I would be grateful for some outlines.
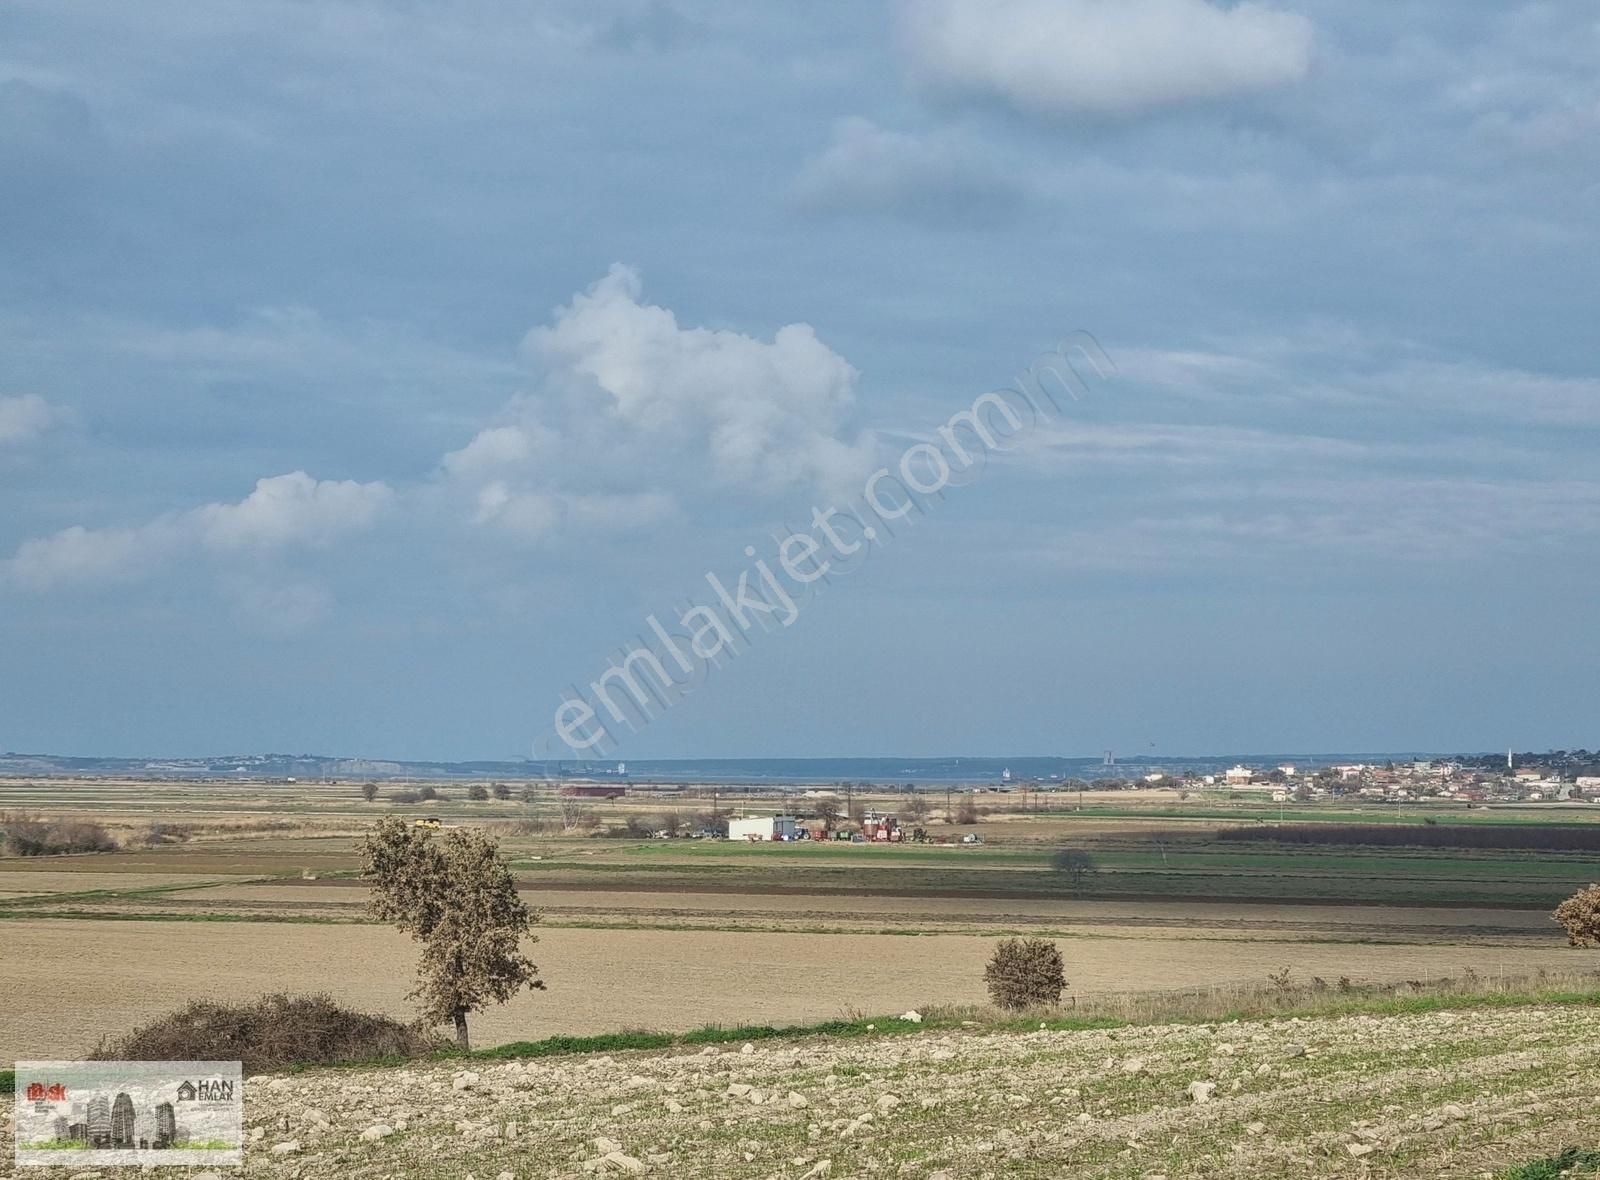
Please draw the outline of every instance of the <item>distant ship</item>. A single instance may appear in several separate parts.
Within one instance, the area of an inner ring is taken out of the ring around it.
[[[1003,783],[1010,783],[1012,780],[1012,775],[1008,767],[1003,769],[999,780]]]

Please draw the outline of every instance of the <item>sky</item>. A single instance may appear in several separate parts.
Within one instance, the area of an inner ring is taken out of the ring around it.
[[[139,3],[9,0],[0,24],[0,750],[136,756],[279,751],[398,758],[641,757],[1152,753],[1594,748],[1600,517],[1600,218],[1600,17],[1589,5],[1458,0],[822,0],[800,5],[672,0]],[[1055,355],[1081,379],[1017,425],[991,400],[954,471],[945,426],[995,390],[1019,408]],[[815,548],[881,470],[899,511],[876,539]],[[685,683],[616,710],[617,669],[679,671]],[[765,607],[738,602],[742,574]]]

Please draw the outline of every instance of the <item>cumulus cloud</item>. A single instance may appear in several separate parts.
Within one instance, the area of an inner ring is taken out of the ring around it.
[[[23,445],[32,442],[59,421],[60,413],[38,395],[29,394],[17,396],[0,396],[0,447]]]
[[[592,405],[622,427],[695,443],[707,450],[713,475],[727,482],[776,489],[828,477],[855,457],[838,432],[853,401],[857,370],[820,340],[810,325],[798,322],[779,328],[770,342],[729,330],[680,327],[673,311],[642,301],[642,282],[636,270],[616,263],[607,275],[559,310],[552,325],[533,329],[525,342],[562,380],[575,381],[595,392]]]
[[[900,0],[899,23],[902,43],[913,73],[933,85],[956,92],[999,98],[1030,114],[1054,118],[1084,115],[1129,115],[1161,107],[1271,88],[1295,81],[1308,73],[1314,30],[1308,19],[1251,1],[1228,7],[1202,0]]]
[[[295,543],[323,547],[342,535],[367,528],[379,512],[392,501],[394,492],[383,482],[319,481],[300,470],[289,474],[261,479],[252,493],[238,504],[210,504],[196,510],[190,516],[205,544],[218,549],[263,548]]]
[[[980,150],[948,132],[921,136],[887,130],[866,118],[850,117],[836,124],[828,147],[804,166],[795,184],[795,201],[803,211],[817,213],[886,213],[906,216],[914,220],[979,220],[1018,203],[1021,190],[983,164]]]
[[[540,388],[507,404],[499,420],[441,459],[440,484],[455,495],[472,521],[530,541],[563,531],[626,530],[658,521],[676,512],[679,500],[719,489],[761,494],[841,487],[866,475],[875,443],[869,435],[847,433],[858,372],[802,322],[780,327],[770,340],[730,330],[681,326],[672,310],[644,301],[640,275],[620,263],[525,337],[524,348],[544,369]]]
[[[217,554],[269,551],[292,545],[320,547],[346,535],[368,528],[395,495],[383,482],[319,481],[300,471],[260,480],[251,494],[238,503],[212,503],[181,513],[171,513],[135,527],[98,529],[73,526],[48,537],[26,540],[3,568],[8,580],[27,589],[44,590],[60,584],[132,579],[147,572],[163,560],[192,549]]]

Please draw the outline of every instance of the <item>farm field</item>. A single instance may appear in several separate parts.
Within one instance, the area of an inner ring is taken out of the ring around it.
[[[908,1033],[522,1060],[491,1060],[251,1078],[245,1082],[246,1177],[318,1180],[424,1175],[450,1180],[506,1174],[525,1180],[603,1173],[741,1178],[900,1175],[966,1180],[984,1177],[1207,1180],[1224,1175],[1279,1180],[1310,1178],[1478,1178],[1600,1137],[1590,1066],[1600,1013],[1591,1003],[1075,1030]],[[0,1123],[0,1152],[11,1149]]]
[[[1180,821],[1157,812],[1182,809],[1160,792],[1119,792],[1120,810],[1092,797],[1084,811],[992,813],[973,826],[929,823],[934,836],[982,835],[981,845],[742,844],[707,840],[653,840],[628,831],[687,801],[631,798],[595,809],[571,831],[553,793],[522,801],[467,802],[460,784],[444,785],[448,797],[408,808],[456,824],[488,824],[500,840],[524,897],[545,915],[538,961],[552,991],[519,999],[474,1021],[482,1043],[636,1028],[795,1022],[982,999],[981,968],[997,937],[1018,932],[1061,940],[1072,996],[1256,983],[1287,967],[1297,980],[1400,982],[1476,972],[1568,971],[1588,966],[1549,919],[1551,906],[1596,876],[1593,854],[1532,849],[1315,846],[1217,840],[1226,824],[1192,809]],[[74,1053],[197,996],[240,999],[270,990],[324,990],[353,1005],[406,1017],[415,950],[407,940],[367,919],[356,840],[376,817],[406,808],[360,802],[351,784],[0,783],[0,811],[25,803],[45,814],[104,816],[120,851],[0,859],[0,987],[29,999],[0,1015],[0,1055]],[[1058,848],[1086,851],[1094,868],[1080,880],[1051,866]],[[1595,813],[1578,808],[1544,808],[1547,823],[1587,826]],[[1347,807],[1333,813],[1338,822],[1382,822],[1394,809]],[[1262,808],[1244,805],[1224,815],[1259,824]],[[1439,826],[1462,820],[1463,812],[1438,812]]]
[[[710,1024],[789,1023],[833,1019],[846,1012],[886,1013],[935,1004],[977,1004],[985,1000],[981,974],[993,939],[973,934],[906,938],[845,934],[556,928],[544,931],[533,954],[550,991],[526,995],[474,1018],[475,1038],[482,1044],[643,1028],[679,1030]],[[407,938],[385,927],[280,923],[11,920],[0,926],[8,945],[0,979],[9,994],[28,998],[0,1009],[0,1041],[15,1057],[69,1055],[90,1049],[101,1034],[119,1032],[197,997],[235,999],[269,990],[326,991],[345,1004],[405,1017],[416,952]],[[1071,995],[1261,983],[1269,973],[1288,967],[1295,978],[1354,976],[1367,983],[1460,976],[1468,967],[1484,975],[1571,970],[1575,956],[1555,939],[1539,950],[1525,946],[1363,945],[1087,937],[1064,941]]]

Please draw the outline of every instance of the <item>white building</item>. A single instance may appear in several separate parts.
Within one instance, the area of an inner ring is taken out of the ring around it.
[[[1225,781],[1229,784],[1248,784],[1254,782],[1255,772],[1249,768],[1242,766],[1236,766],[1225,772]]]
[[[795,838],[799,826],[796,818],[784,816],[765,816],[729,820],[728,828],[728,840],[756,842],[791,840]]]

